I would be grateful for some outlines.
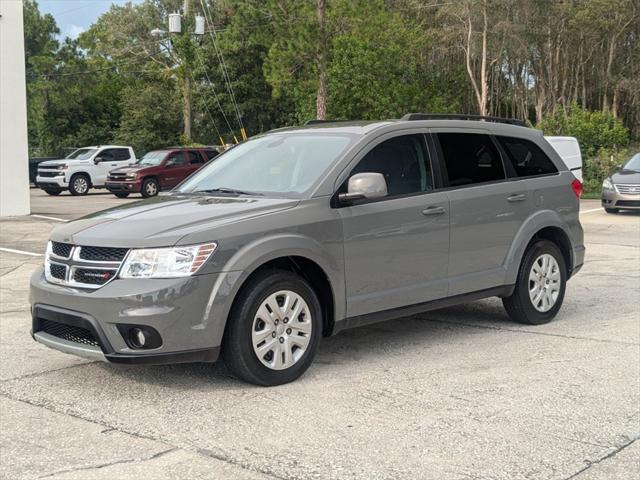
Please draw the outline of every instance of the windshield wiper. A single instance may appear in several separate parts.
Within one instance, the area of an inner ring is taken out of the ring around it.
[[[227,194],[246,195],[251,195],[264,196],[264,194],[256,192],[246,191],[231,188],[223,187],[208,189],[202,190],[198,190],[192,193],[223,193]]]

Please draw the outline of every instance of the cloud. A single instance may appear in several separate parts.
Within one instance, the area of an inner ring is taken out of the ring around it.
[[[66,36],[72,39],[76,39],[79,35],[85,31],[86,31],[86,27],[81,26],[73,24],[70,24],[67,29],[65,36]]]

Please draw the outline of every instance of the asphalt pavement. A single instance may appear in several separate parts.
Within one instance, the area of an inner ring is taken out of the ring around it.
[[[569,282],[563,308],[552,324],[528,327],[511,322],[494,298],[343,332],[323,340],[314,364],[300,380],[284,386],[262,389],[233,379],[222,365],[195,365],[123,367],[85,360],[54,351],[34,342],[29,334],[28,278],[41,261],[49,232],[56,224],[100,209],[133,201],[98,193],[83,197],[51,197],[32,189],[32,216],[0,220],[0,479],[224,479],[233,478],[262,479],[374,479],[378,478],[455,479],[627,479],[640,473],[640,217],[637,213],[605,214],[597,201],[583,200],[581,217],[585,229],[587,253],[585,268]]]

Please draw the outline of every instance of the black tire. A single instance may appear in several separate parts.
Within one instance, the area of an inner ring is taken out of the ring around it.
[[[300,377],[310,366],[315,356],[322,333],[322,311],[317,296],[309,284],[299,276],[283,270],[266,270],[255,275],[243,287],[236,298],[227,322],[222,348],[222,358],[233,375],[247,382],[264,386],[273,386],[288,383]],[[282,370],[274,370],[263,364],[254,351],[252,343],[252,330],[256,313],[264,300],[270,295],[281,290],[289,290],[301,296],[308,306],[311,317],[312,329],[307,347],[300,359],[290,367]]]
[[[54,189],[44,189],[44,190],[47,194],[52,196],[56,196],[61,194],[62,190]]]
[[[146,178],[143,182],[141,189],[141,193],[142,197],[147,198],[152,197],[157,195],[159,191],[159,186],[158,181],[154,178]]]
[[[129,192],[111,192],[118,198],[126,198],[129,196]]]
[[[521,263],[513,294],[502,299],[504,307],[511,319],[519,323],[537,325],[548,323],[556,316],[562,305],[566,287],[567,275],[567,269],[563,255],[557,245],[547,240],[539,240],[530,246],[525,253]],[[529,276],[534,262],[543,254],[552,255],[559,267],[560,279],[559,289],[556,301],[548,311],[542,312],[535,308],[529,294]]]
[[[615,208],[606,208],[605,206],[605,209],[606,213],[612,214],[616,214],[619,213],[619,209]]]
[[[90,178],[85,174],[79,173],[72,176],[69,183],[69,190],[72,196],[83,196],[87,194],[91,186]]]

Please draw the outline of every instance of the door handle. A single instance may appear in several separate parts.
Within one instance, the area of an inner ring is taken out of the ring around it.
[[[422,214],[425,215],[440,215],[446,213],[446,211],[443,207],[439,206],[430,206],[423,210],[422,209]]]
[[[115,163],[112,163],[111,166],[116,166],[119,164]]]
[[[508,202],[512,202],[510,203],[522,201],[526,200],[526,195],[524,194],[515,194],[508,197],[507,198]]]

